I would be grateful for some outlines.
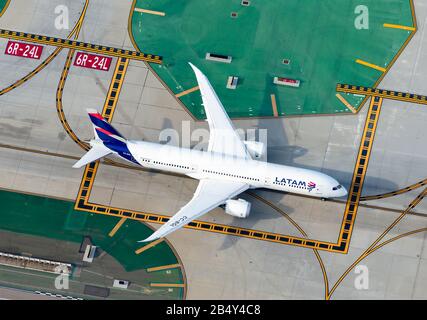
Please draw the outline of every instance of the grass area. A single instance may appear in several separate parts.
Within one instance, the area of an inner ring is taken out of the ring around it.
[[[124,267],[127,272],[153,267],[178,263],[177,257],[165,241],[139,255],[134,254],[136,250],[144,245],[136,242],[152,234],[152,230],[145,225],[137,221],[127,221],[112,238],[107,235],[119,220],[118,218],[103,216],[73,210],[74,204],[71,202],[4,191],[0,191],[0,200],[3,204],[0,216],[0,229],[20,233],[60,240],[80,243],[84,236],[90,236],[95,244],[111,255]],[[150,281],[155,282],[165,281],[175,283],[180,283],[184,282],[182,273],[178,269],[165,277],[165,272],[149,274]],[[174,290],[177,298],[182,298],[182,289]]]
[[[187,62],[191,61],[206,73],[231,117],[249,117],[272,116],[271,95],[275,93],[279,115],[325,114],[350,112],[336,97],[335,87],[337,83],[347,83],[372,87],[384,73],[356,63],[358,59],[386,68],[398,53],[412,32],[406,30],[385,28],[384,23],[413,26],[413,19],[409,0],[290,0],[250,1],[250,6],[242,6],[240,0],[191,0],[183,1],[161,0],[136,0],[136,8],[165,12],[165,16],[134,12],[132,19],[132,34],[139,49],[143,52],[159,54],[164,57],[164,65],[152,65],[154,70],[175,94],[196,86],[196,80]],[[180,99],[196,118],[201,119],[205,117],[199,92],[194,92]],[[369,11],[369,30],[359,30],[355,28],[356,6],[365,5]],[[293,88],[274,85],[272,81],[274,76],[279,76],[302,80],[300,88]],[[232,64],[206,61],[204,56],[208,52],[233,56]],[[239,76],[240,82],[236,90],[226,89],[226,82],[229,75]],[[357,108],[364,98],[347,95],[346,99]],[[283,64],[283,59],[290,59],[290,65]],[[237,18],[231,18],[232,11],[238,14]]]
[[[0,0],[0,16],[2,15],[3,11],[8,3],[10,1],[8,0]]]

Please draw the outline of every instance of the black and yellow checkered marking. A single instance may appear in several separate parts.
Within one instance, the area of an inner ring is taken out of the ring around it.
[[[378,121],[381,110],[383,99],[379,97],[373,97],[371,101],[369,110],[367,116],[357,159],[350,188],[344,216],[342,223],[340,235],[338,242],[340,244],[335,247],[336,250],[343,250],[347,253],[358,209],[360,199],[371,153]]]
[[[336,92],[341,92],[361,95],[370,96],[380,97],[384,99],[387,99],[401,101],[417,104],[427,105],[427,96],[401,92],[381,89],[377,89],[368,87],[358,86],[346,84],[338,84],[336,88]]]
[[[33,43],[42,44],[77,50],[110,56],[135,60],[143,61],[160,64],[162,63],[162,57],[157,55],[147,54],[140,52],[122,49],[112,47],[86,43],[78,41],[53,37],[14,31],[0,29],[0,38],[5,38],[20,41],[24,41]]]

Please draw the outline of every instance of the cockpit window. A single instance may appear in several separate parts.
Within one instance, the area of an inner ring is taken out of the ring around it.
[[[338,186],[331,188],[335,191],[338,190],[342,188],[342,185],[338,185]]]

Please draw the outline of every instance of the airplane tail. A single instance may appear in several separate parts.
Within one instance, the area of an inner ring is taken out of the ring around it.
[[[88,114],[93,125],[94,131],[95,139],[90,141],[91,148],[72,168],[80,168],[90,163],[106,156],[114,152],[122,145],[126,145],[126,139],[109,123],[94,109],[87,109]]]

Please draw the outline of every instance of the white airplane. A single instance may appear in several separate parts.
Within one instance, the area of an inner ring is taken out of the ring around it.
[[[275,164],[257,160],[265,153],[266,149],[263,143],[259,142],[241,140],[215,92],[207,78],[200,70],[190,63],[198,82],[210,130],[210,137],[207,152],[141,141],[133,141],[127,140],[116,130],[95,110],[88,109],[89,116],[94,126],[95,139],[90,141],[91,150],[80,159],[73,167],[79,168],[108,155],[112,154],[138,165],[149,168],[182,174],[199,180],[199,184],[192,199],[154,233],[142,242],[152,241],[163,237],[219,206],[225,205],[225,212],[233,217],[247,218],[250,212],[251,204],[243,199],[233,199],[248,189],[264,188],[299,194],[309,195],[321,198],[340,197],[347,195],[346,189],[333,178],[320,172],[282,165]]]

